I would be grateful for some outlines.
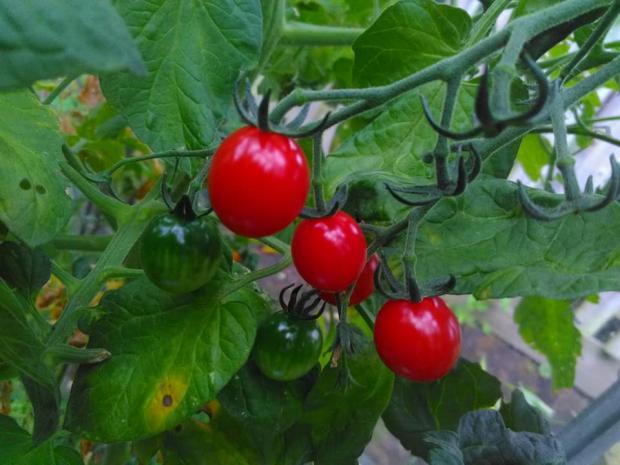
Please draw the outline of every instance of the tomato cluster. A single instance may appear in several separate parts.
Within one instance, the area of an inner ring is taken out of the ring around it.
[[[310,187],[310,174],[305,155],[299,145],[289,137],[248,125],[238,130],[225,139],[214,155],[207,180],[211,206],[223,224],[236,234],[253,238],[275,234],[290,225],[302,212]],[[419,382],[436,380],[446,375],[458,359],[460,347],[460,328],[455,316],[440,297],[431,297],[418,302],[407,300],[387,300],[377,315],[374,331],[374,341],[379,355],[387,366],[399,375]],[[375,292],[374,278],[380,263],[378,255],[367,258],[367,242],[361,227],[354,218],[341,210],[321,218],[302,220],[295,229],[291,246],[293,261],[300,275],[312,286],[325,302],[336,304],[346,291],[351,290],[349,304],[358,305]],[[217,269],[222,252],[222,244],[217,228],[211,219],[198,218],[186,208],[184,216],[179,209],[155,219],[142,237],[142,261],[145,272],[152,282],[170,292],[191,292],[207,284]],[[317,324],[294,309],[298,288],[285,311],[273,314],[259,329],[254,351],[254,362],[267,377],[280,381],[294,380],[309,372],[317,363],[322,350],[322,335]]]

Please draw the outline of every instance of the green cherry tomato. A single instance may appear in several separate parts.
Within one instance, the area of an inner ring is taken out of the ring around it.
[[[211,218],[187,218],[173,212],[155,218],[147,228],[142,237],[140,251],[142,266],[148,278],[157,286],[171,293],[186,293],[199,289],[208,283],[215,273],[218,267],[222,256],[223,244],[215,223]]]
[[[318,362],[322,349],[322,335],[315,320],[302,320],[281,311],[270,316],[259,329],[254,350],[254,358],[257,365],[265,376],[278,381],[290,381],[301,377],[309,372]]]

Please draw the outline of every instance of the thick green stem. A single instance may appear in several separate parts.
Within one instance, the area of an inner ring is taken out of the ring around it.
[[[442,190],[447,188],[451,182],[447,164],[447,158],[449,154],[449,141],[445,136],[439,135],[434,154],[436,175],[438,187]],[[452,121],[457,101],[458,93],[462,76],[458,74],[448,81],[442,116],[441,121],[441,125],[445,128],[450,128]]]
[[[111,235],[85,235],[81,236],[75,235],[58,235],[52,242],[53,246],[59,249],[65,250],[84,251],[99,252],[104,250],[113,238]]]
[[[351,46],[364,30],[360,28],[354,28],[336,27],[296,22],[286,22],[282,32],[282,40],[284,44],[303,46]]]
[[[82,193],[86,197],[104,213],[114,218],[121,223],[130,213],[132,207],[104,194],[88,180],[66,162],[61,162],[60,167],[62,172]]]
[[[567,127],[567,131],[569,134],[585,136],[589,137],[609,143],[616,146],[620,147],[620,140],[613,137],[609,135],[598,132],[576,125],[572,125]],[[536,128],[531,132],[535,133],[553,133],[553,128],[550,126],[544,126]]]
[[[313,153],[312,182],[315,206],[318,211],[325,211],[325,202],[323,194],[322,181],[322,163],[324,155],[321,147],[322,139],[322,133],[315,135],[313,142]]]
[[[50,105],[60,94],[64,90],[78,77],[76,76],[70,76],[63,79],[59,85],[55,87],[45,99],[43,103],[45,105]]]
[[[165,210],[161,202],[149,201],[129,208],[130,213],[99,258],[94,268],[82,281],[55,326],[50,338],[50,343],[60,343],[65,341],[73,332],[79,316],[79,310],[90,305],[93,298],[101,288],[108,269],[121,266],[126,257],[147,226],[154,215]]]
[[[65,286],[69,295],[73,295],[73,294],[78,288],[80,284],[80,280],[72,275],[61,267],[53,260],[51,263],[51,270],[52,274],[58,278]]]

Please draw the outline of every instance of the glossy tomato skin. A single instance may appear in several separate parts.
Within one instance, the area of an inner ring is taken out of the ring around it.
[[[146,229],[141,239],[140,251],[142,266],[149,280],[159,287],[171,293],[185,293],[193,291],[207,284],[216,272],[223,254],[223,246],[221,238],[214,220],[205,217],[189,220],[173,213],[168,213],[155,218]]]
[[[301,320],[282,312],[272,314],[263,325],[259,328],[254,349],[254,358],[257,365],[265,376],[278,381],[289,381],[299,378],[309,372],[318,362],[322,349],[322,335],[315,320]]]
[[[284,229],[297,217],[302,210],[308,194],[310,185],[310,176],[307,160],[300,146],[292,139],[276,133],[263,131],[255,127],[248,126],[235,131],[224,140],[213,157],[207,180],[207,184],[212,207],[224,225],[237,234],[248,237],[261,237],[271,235]]]
[[[379,257],[375,254],[368,260],[356,282],[349,301],[349,305],[357,305],[367,299],[375,291],[374,280],[374,274],[379,265]],[[320,293],[322,299],[329,303],[336,305],[336,299],[335,294],[324,292]]]
[[[425,298],[419,303],[403,300],[390,300],[380,309],[375,322],[374,339],[377,350],[384,363],[393,371],[401,376],[417,382],[430,382],[441,378],[447,374],[455,364],[459,356],[461,336],[459,323],[453,313],[440,297]]]
[[[344,291],[358,279],[366,263],[367,244],[363,233],[358,223],[347,213],[340,211],[329,217],[318,219],[307,219],[302,221],[296,229],[292,241],[292,255],[295,266],[300,274],[310,285],[319,290],[331,293]]]

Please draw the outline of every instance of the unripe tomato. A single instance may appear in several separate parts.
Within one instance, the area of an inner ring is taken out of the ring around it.
[[[375,291],[374,280],[374,275],[376,270],[379,265],[379,258],[375,253],[367,262],[355,284],[353,291],[349,300],[349,305],[356,305],[367,299]],[[334,294],[325,292],[321,292],[321,298],[326,301],[336,306],[336,298]]]
[[[279,312],[271,315],[263,325],[259,328],[254,349],[254,357],[256,364],[265,376],[278,381],[290,381],[298,378],[309,372],[318,362],[322,349],[322,335],[315,320],[301,320],[284,312]]]
[[[300,274],[310,285],[319,290],[332,293],[344,291],[358,279],[366,263],[367,244],[363,233],[358,223],[347,213],[340,211],[331,216],[319,219],[307,219],[302,221],[296,229],[292,241],[292,255],[295,266]]]
[[[185,293],[193,291],[207,284],[214,275],[219,265],[222,255],[223,245],[215,222],[208,217],[188,219],[174,213],[168,213],[155,218],[147,228],[142,236],[140,250],[142,266],[149,280],[159,287],[171,293]]]
[[[434,381],[446,375],[456,363],[459,356],[461,336],[459,323],[453,313],[440,297],[424,298],[419,304],[406,300],[389,300],[380,310],[375,321],[374,340],[378,353],[386,365],[397,374],[414,381],[421,382]]]
[[[310,175],[305,155],[299,145],[292,139],[277,133],[262,131],[255,127],[247,126],[234,132],[224,140],[213,157],[207,180],[208,189],[212,207],[224,225],[237,234],[248,237],[259,237],[271,235],[284,229],[301,213],[308,194],[310,185]]]

